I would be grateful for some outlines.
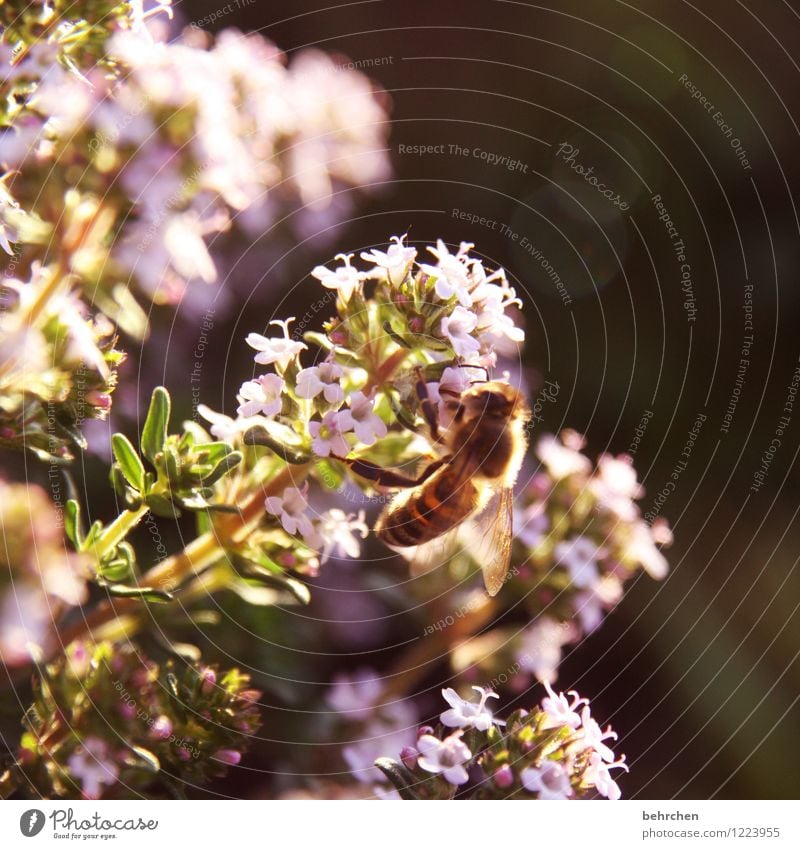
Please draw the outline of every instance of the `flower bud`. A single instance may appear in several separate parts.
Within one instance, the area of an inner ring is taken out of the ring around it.
[[[418,753],[417,749],[411,746],[406,746],[401,749],[400,756],[402,762],[408,769],[412,769],[415,767],[419,753]]]
[[[514,782],[514,776],[513,771],[510,765],[504,764],[495,771],[493,778],[496,786],[502,789],[506,789],[512,786]]]

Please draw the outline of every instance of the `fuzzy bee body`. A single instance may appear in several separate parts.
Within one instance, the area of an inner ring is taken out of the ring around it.
[[[490,381],[470,387],[452,405],[456,411],[443,439],[447,453],[439,468],[420,485],[400,492],[385,509],[376,526],[376,534],[386,544],[395,548],[418,548],[442,537],[471,519],[476,519],[495,505],[482,538],[491,545],[482,567],[490,594],[498,592],[508,568],[511,546],[511,491],[522,463],[526,446],[525,427],[528,411],[520,393],[508,384]]]

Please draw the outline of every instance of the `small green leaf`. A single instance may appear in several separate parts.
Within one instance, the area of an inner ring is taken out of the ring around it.
[[[164,387],[158,386],[153,392],[149,409],[141,434],[141,449],[143,454],[151,463],[155,463],[156,456],[163,450],[166,441],[171,409],[171,400],[168,392]]]
[[[82,550],[83,536],[81,525],[81,515],[79,503],[75,499],[70,499],[66,502],[65,509],[64,526],[66,535],[78,551]]]
[[[231,451],[220,459],[218,463],[211,470],[211,471],[202,478],[203,483],[210,487],[225,475],[234,469],[243,460],[243,455],[237,451]]]
[[[407,800],[417,800],[420,798],[413,788],[414,786],[419,784],[419,780],[401,763],[388,758],[379,758],[373,763],[389,780],[397,790],[402,799]]]
[[[164,603],[173,600],[173,595],[165,590],[161,590],[149,587],[131,587],[119,584],[112,584],[107,587],[107,591],[112,595],[116,597],[127,598],[137,598],[143,601],[158,603]]]
[[[128,439],[121,433],[112,434],[112,451],[122,473],[129,484],[138,492],[143,492],[145,485],[145,469],[134,447]]]
[[[173,502],[164,495],[151,493],[146,497],[145,502],[151,511],[159,517],[175,519],[181,515],[181,511],[173,504]]]
[[[302,451],[299,447],[291,447],[273,436],[264,427],[254,426],[246,431],[243,436],[244,444],[253,446],[257,445],[267,447],[288,463],[298,465],[311,461],[311,455]]]

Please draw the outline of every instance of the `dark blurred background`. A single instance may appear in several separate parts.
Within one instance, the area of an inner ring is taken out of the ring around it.
[[[800,445],[800,401],[789,414],[783,409],[800,353],[798,180],[800,16],[796,2],[642,0],[451,2],[373,0],[329,6],[304,0],[234,0],[214,26],[259,31],[290,54],[310,45],[345,56],[385,88],[391,103],[393,180],[354,200],[354,213],[323,240],[221,244],[232,269],[220,288],[201,391],[204,403],[232,414],[236,389],[254,367],[243,337],[275,316],[301,315],[318,294],[307,272],[339,251],[357,251],[408,231],[414,243],[473,241],[490,266],[503,265],[524,299],[528,338],[524,361],[561,386],[557,402],[546,409],[546,430],[569,426],[586,433],[590,452],[635,450],[635,461],[647,491],[642,508],[650,510],[682,458],[685,462],[660,510],[674,528],[670,575],[662,585],[642,576],[599,630],[568,655],[558,682],[591,697],[597,717],[614,725],[632,770],[621,782],[626,798],[797,797],[799,793],[800,603],[797,452]],[[284,774],[308,744],[291,725],[305,693],[318,699],[334,668],[381,664],[404,637],[403,625],[370,598],[382,578],[351,563],[332,562],[309,610],[231,609],[233,635],[219,651],[241,664],[243,655],[277,707],[267,717],[260,751],[220,789],[231,796],[276,793],[293,783]],[[155,329],[138,366],[141,395],[165,381],[185,416],[191,414],[189,347],[199,334],[196,311],[156,312]],[[220,11],[218,0],[175,4],[186,23]],[[590,169],[618,200],[610,200],[577,173],[575,163]],[[410,145],[438,145],[437,152],[418,155],[405,151]],[[513,169],[487,161],[481,153],[519,162]],[[762,486],[753,486],[767,451],[771,452]],[[685,447],[697,419],[700,427],[687,460]],[[459,219],[453,210],[488,219],[484,224]],[[752,331],[747,325],[748,285],[752,285]],[[259,635],[257,658],[247,652],[253,635]],[[670,232],[661,215],[667,213],[679,235]],[[310,682],[289,688],[280,679]]]

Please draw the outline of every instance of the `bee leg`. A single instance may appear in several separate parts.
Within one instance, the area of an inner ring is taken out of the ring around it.
[[[334,458],[348,464],[356,474],[381,486],[393,488],[412,488],[420,486],[436,471],[451,460],[450,455],[429,463],[416,479],[392,470],[382,468],[368,461],[360,459]]]
[[[417,367],[417,375],[416,392],[419,400],[422,413],[428,427],[431,437],[434,442],[441,442],[441,437],[438,426],[438,411],[435,406],[428,393],[427,386],[423,376],[421,367]]]

